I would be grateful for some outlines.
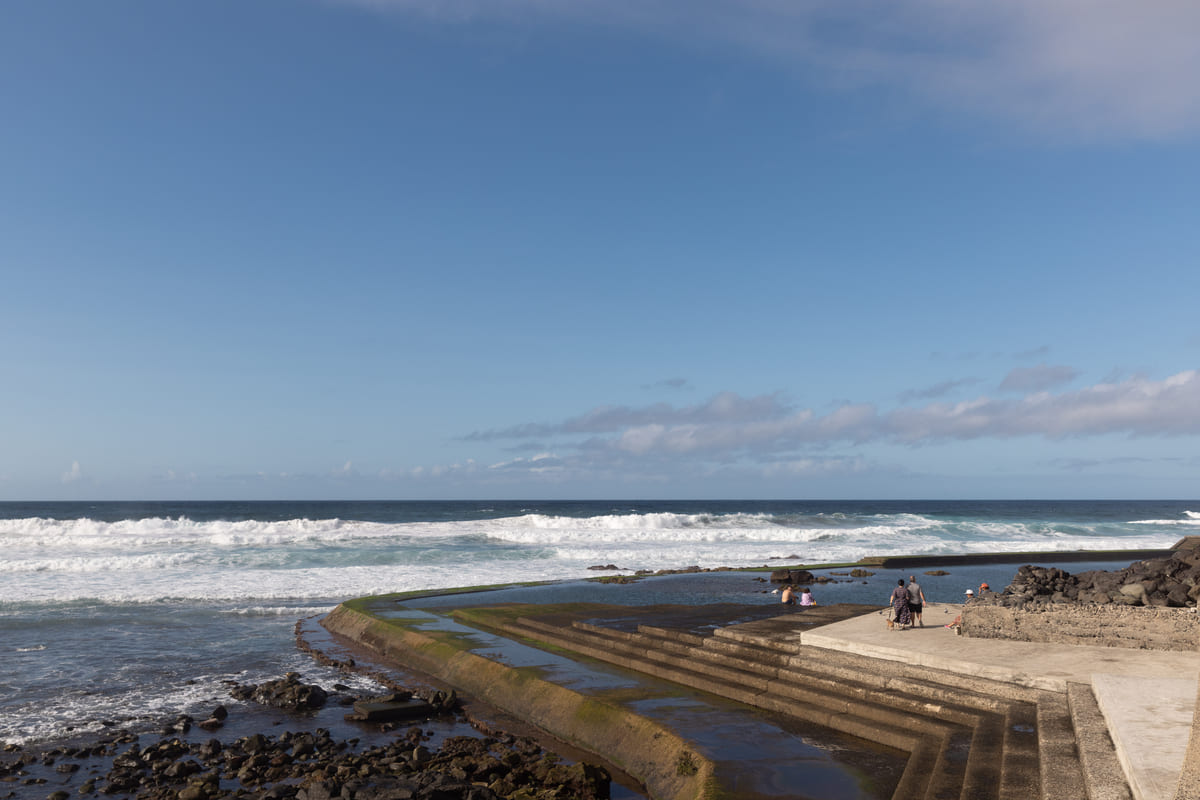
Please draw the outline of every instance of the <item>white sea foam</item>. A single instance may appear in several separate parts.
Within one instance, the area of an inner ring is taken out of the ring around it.
[[[173,553],[149,555],[116,556],[108,555],[96,557],[75,556],[71,557],[17,560],[9,552],[9,558],[0,563],[0,573],[31,572],[53,572],[76,573],[109,572],[154,569],[173,569],[182,567],[195,560],[196,555],[184,553]]]
[[[260,616],[267,617],[276,616],[281,617],[304,618],[319,615],[326,614],[332,610],[334,606],[330,605],[310,606],[260,606],[244,607],[227,609],[224,613],[246,617],[253,617]]]
[[[76,735],[106,731],[106,720],[152,720],[173,718],[179,714],[213,707],[218,704],[235,705],[229,696],[227,681],[253,683],[276,678],[281,674],[292,671],[304,674],[307,679],[327,684],[337,681],[365,691],[380,688],[371,678],[338,673],[315,664],[307,654],[297,651],[285,654],[280,664],[264,664],[252,671],[240,671],[234,661],[223,662],[231,671],[211,673],[189,673],[188,681],[154,682],[139,679],[140,673],[126,681],[117,680],[124,688],[97,692],[98,687],[82,687],[67,691],[57,691],[42,700],[8,708],[6,713],[0,713],[0,742],[20,744],[49,739],[70,730]]]
[[[1180,519],[1161,519],[1139,520],[1132,521],[1128,524],[1141,525],[1170,526],[1200,526],[1200,512],[1184,511],[1184,518]]]
[[[274,613],[265,609],[300,607],[350,596],[513,581],[559,580],[593,576],[588,566],[611,563],[626,571],[680,567],[759,566],[790,557],[810,563],[854,561],[869,555],[1113,549],[1114,539],[1085,530],[1071,532],[1040,521],[987,520],[949,521],[914,513],[778,515],[763,513],[707,514],[605,514],[582,518],[528,513],[521,516],[462,521],[390,523],[302,519],[274,521],[195,521],[182,517],[117,521],[28,519],[0,520],[0,542],[6,557],[0,564],[0,603],[87,601],[143,603],[189,600],[238,603],[250,613]],[[1119,547],[1159,547],[1169,543],[1153,520],[1143,520],[1146,535],[1122,534]],[[1188,512],[1185,519],[1161,523],[1200,525],[1200,514]]]
[[[279,545],[309,542],[339,542],[396,536],[401,528],[420,532],[422,523],[403,525],[355,521],[294,519],[279,521],[214,521],[196,522],[186,518],[152,518],[106,522],[89,519],[55,520],[40,518],[0,519],[0,547],[52,548],[67,547],[89,549],[166,548],[202,545],[226,546]]]

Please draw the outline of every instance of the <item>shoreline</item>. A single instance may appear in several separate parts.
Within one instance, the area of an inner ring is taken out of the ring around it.
[[[831,570],[854,567],[874,567],[881,571],[892,569],[915,569],[922,566],[998,567],[1022,562],[1050,564],[1057,563],[1080,563],[1088,561],[1108,561],[1135,560],[1160,555],[1163,550],[1122,550],[1118,551],[1089,551],[969,554],[958,556],[894,556],[877,559],[864,559],[853,564],[817,565],[800,565],[809,570]],[[30,745],[20,750],[8,750],[0,755],[0,764],[9,764],[15,753],[39,753],[40,759],[36,765],[27,765],[32,771],[27,777],[31,777],[35,773],[45,778],[48,782],[39,786],[38,791],[45,789],[44,797],[54,788],[54,780],[70,788],[73,795],[80,782],[74,773],[57,772],[55,761],[70,762],[70,757],[60,753],[57,758],[46,763],[45,758],[56,749],[64,747],[62,738],[50,742]],[[648,578],[670,575],[680,576],[680,583],[685,582],[688,576],[723,575],[738,574],[755,579],[750,573],[764,574],[783,567],[781,558],[779,563],[752,568],[727,569],[719,568],[694,572],[689,568],[673,571],[662,571]],[[513,588],[505,583],[504,587],[465,587],[410,594],[405,596],[416,600],[471,595],[477,601],[481,593],[502,591]],[[289,727],[287,720],[268,714],[257,724],[262,728],[254,732],[271,735]],[[592,582],[603,578],[587,577],[552,584],[560,587],[565,584],[596,585]],[[89,756],[84,760],[91,761],[79,772],[96,774],[100,765],[95,756]],[[14,781],[0,782],[0,797],[6,796],[5,788]],[[240,730],[232,719],[225,733]],[[774,603],[768,600],[755,603],[775,609]],[[526,587],[534,590],[548,588],[540,583]],[[613,797],[633,797],[644,796],[638,794],[617,794]],[[12,770],[5,768],[4,776],[16,776]],[[956,583],[962,582],[965,575],[953,576]],[[846,581],[846,591],[854,588],[852,581]],[[835,590],[839,587],[826,587],[822,591]],[[204,738],[215,738],[210,733],[204,733]],[[193,728],[189,735],[197,736],[198,732]],[[876,582],[887,583],[881,575]],[[766,590],[757,590],[753,593],[765,594]],[[111,753],[107,757],[110,761],[117,753]],[[461,721],[456,724],[460,727],[468,723]],[[149,738],[144,731],[140,738]],[[407,674],[412,675],[413,670],[404,670]],[[477,729],[471,735],[480,735]],[[446,736],[457,735],[447,731]],[[99,741],[99,737],[93,737],[93,741]]]

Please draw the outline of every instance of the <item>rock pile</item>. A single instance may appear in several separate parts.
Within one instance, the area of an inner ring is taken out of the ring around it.
[[[985,593],[976,601],[1012,607],[1064,603],[1164,607],[1195,607],[1200,599],[1200,545],[1177,550],[1168,557],[1136,562],[1120,571],[1089,571],[1073,575],[1060,569],[1027,565],[1020,567],[1013,581],[1000,593]]]
[[[272,736],[256,734],[225,745],[215,738],[201,744],[171,737],[141,748],[136,743],[115,755],[105,776],[87,779],[76,791],[80,795],[136,796],[141,800],[213,800],[220,798],[260,798],[264,800],[442,800],[447,797],[468,800],[596,800],[609,797],[610,775],[601,767],[580,763],[565,765],[530,739],[508,736],[481,738],[462,736],[446,738],[436,750],[421,743],[427,736],[415,727],[389,745],[353,753],[348,742],[334,740],[327,730]],[[49,756],[29,756],[0,764],[0,775],[20,776],[25,766]],[[79,767],[63,757],[90,758],[91,751],[55,754],[60,766]],[[65,799],[69,792],[57,792]]]
[[[36,796],[65,800],[72,796],[136,797],[140,800],[216,800],[220,798],[255,798],[259,800],[529,800],[599,800],[610,796],[610,775],[603,767],[582,763],[566,764],[534,740],[476,726],[483,736],[453,736],[433,747],[430,734],[414,726],[382,746],[357,750],[358,739],[336,740],[327,729],[266,735],[258,733],[225,743],[215,738],[200,742],[172,735],[142,747],[136,734],[118,731],[97,743],[81,747],[61,747],[45,752],[25,752],[16,747],[4,748],[9,759],[0,759],[0,784],[18,784],[25,793],[48,783],[61,785],[83,769],[81,785]],[[0,799],[33,796],[0,789]],[[59,778],[34,777],[51,771]],[[95,761],[105,760],[107,771]]]
[[[290,671],[283,678],[261,684],[235,684],[230,690],[230,695],[236,699],[255,702],[293,712],[309,709],[321,708],[328,698],[328,693],[319,685],[302,683],[298,674]]]

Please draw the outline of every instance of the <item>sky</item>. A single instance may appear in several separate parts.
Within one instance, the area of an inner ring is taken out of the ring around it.
[[[0,500],[747,498],[1200,498],[1200,6],[1190,0],[1010,0],[1004,3],[832,0],[63,0],[13,0],[0,16]]]

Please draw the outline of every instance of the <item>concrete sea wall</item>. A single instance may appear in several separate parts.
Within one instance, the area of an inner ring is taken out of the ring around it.
[[[349,604],[340,605],[321,622],[326,629],[351,639],[396,662],[430,675],[491,705],[526,720],[558,738],[604,756],[615,765],[644,783],[651,797],[666,800],[723,800],[730,795],[717,784],[712,763],[694,751],[690,744],[674,732],[625,709],[584,695],[540,678],[534,670],[509,667],[469,652],[452,638],[413,630],[395,621],[384,620]],[[678,769],[684,763],[689,769]]]
[[[1200,616],[1194,608],[1172,608],[1085,604],[1056,604],[1013,608],[982,603],[970,603],[964,608],[962,616],[962,633],[968,637],[1045,643],[1191,652],[1200,649]]]

